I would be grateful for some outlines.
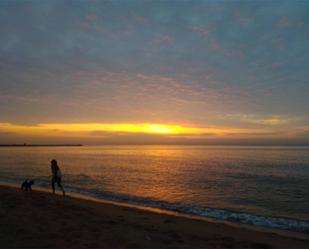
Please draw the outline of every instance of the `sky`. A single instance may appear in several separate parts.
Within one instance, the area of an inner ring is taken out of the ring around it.
[[[181,144],[309,144],[309,1],[189,1],[167,0],[139,1],[131,0],[115,1],[13,0],[0,0],[0,143],[61,143],[108,144],[144,143]]]

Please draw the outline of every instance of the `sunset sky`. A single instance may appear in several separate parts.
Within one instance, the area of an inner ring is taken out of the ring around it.
[[[83,143],[88,144],[121,143],[149,143],[230,144],[309,144],[309,1],[136,1],[132,0],[114,1],[70,1],[58,0],[28,1],[0,0],[0,143]]]

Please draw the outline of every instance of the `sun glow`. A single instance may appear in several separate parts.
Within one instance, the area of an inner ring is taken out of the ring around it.
[[[170,136],[201,137],[226,137],[237,136],[237,137],[246,136],[244,137],[259,135],[262,129],[240,129],[225,127],[187,127],[179,125],[148,123],[69,123],[49,123],[30,125],[19,125],[8,123],[0,123],[0,132],[6,134],[26,135],[37,136],[60,137],[103,137],[115,134],[119,135],[128,134],[153,134]],[[266,134],[274,131],[267,129],[262,131]]]
[[[85,132],[89,131],[114,132],[140,133],[161,134],[171,134],[192,133],[197,133],[203,131],[197,128],[193,128],[183,127],[178,125],[156,124],[150,124],[146,123],[138,124],[112,124],[90,123],[85,124],[42,124],[38,126],[44,129],[59,129],[68,132]]]
[[[59,123],[49,124],[25,125],[16,125],[7,123],[3,124],[0,123],[0,130],[4,132],[10,132],[26,134],[47,134],[48,132],[55,133],[68,133],[66,134],[74,133],[105,132],[109,133],[113,132],[124,133],[136,133],[159,134],[192,134],[203,133],[203,129],[199,128],[184,127],[179,125],[157,124],[141,123],[143,124],[130,124],[126,123],[122,124],[111,124],[93,123],[71,124],[63,124]]]
[[[172,134],[177,132],[177,128],[176,130],[175,128],[170,126],[171,127],[164,125],[149,125],[145,127],[145,131],[148,131],[150,133]]]

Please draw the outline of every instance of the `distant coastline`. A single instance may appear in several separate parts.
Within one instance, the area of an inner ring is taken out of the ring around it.
[[[0,144],[0,147],[78,147],[83,146],[82,144]]]

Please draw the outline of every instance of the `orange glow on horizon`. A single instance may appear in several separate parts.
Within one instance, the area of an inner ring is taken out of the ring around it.
[[[0,123],[0,132],[6,133],[10,133],[18,135],[46,136],[67,137],[103,137],[107,135],[120,134],[151,134],[171,136],[188,137],[192,136],[197,137],[222,137],[220,138],[229,137],[227,138],[236,137],[248,137],[258,135],[262,132],[266,134],[273,132],[273,130],[267,129],[252,129],[240,128],[218,127],[187,127],[180,125],[161,124],[151,123],[118,123],[114,124],[108,123],[50,123],[30,125],[19,125],[8,123]]]
[[[160,134],[194,134],[203,133],[203,129],[199,128],[194,128],[184,127],[179,125],[157,124],[141,123],[143,124],[127,124],[129,123],[111,124],[98,123],[66,124],[57,123],[49,124],[25,125],[18,125],[7,123],[0,123],[0,131],[9,132],[21,133],[26,134],[39,134],[47,132],[63,132],[68,133],[91,132],[114,132],[137,133]]]

